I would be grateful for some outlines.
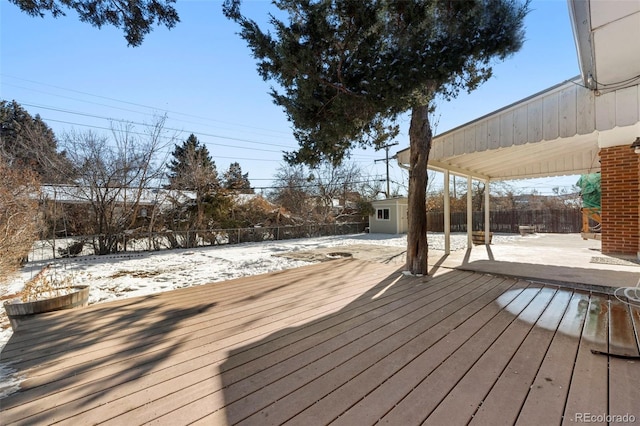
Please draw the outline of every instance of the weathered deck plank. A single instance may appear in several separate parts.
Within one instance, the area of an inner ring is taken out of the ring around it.
[[[303,387],[316,380],[334,376],[328,373],[339,367],[357,369],[369,364],[367,360],[360,364],[358,355],[366,350],[374,351],[378,342],[386,340],[396,342],[398,330],[417,324],[415,327],[428,327],[435,324],[449,313],[454,311],[464,300],[463,296],[475,290],[468,283],[478,278],[471,275],[464,279],[459,280],[426,298],[415,298],[402,309],[380,317],[364,326],[353,330],[337,339],[331,339],[332,346],[326,349],[321,346],[314,348],[315,353],[305,354],[295,370],[281,374],[282,365],[277,365],[275,369],[264,370],[258,377],[252,376],[245,380],[229,384],[225,391],[228,406],[224,410],[212,414],[208,420],[214,424],[222,420],[221,415],[231,423],[239,422],[251,416],[258,411],[274,403],[278,404],[295,391],[295,396],[304,391]],[[184,412],[175,412],[171,413],[176,419],[193,412],[210,409],[210,403],[206,401],[196,401],[189,407],[185,407]],[[379,346],[383,351],[396,346],[393,344]],[[455,303],[457,298],[461,298],[462,302]],[[343,377],[352,376],[349,371]],[[282,417],[284,412],[277,411]]]
[[[308,420],[324,424],[334,421],[338,424],[374,423],[384,412],[378,411],[394,398],[399,402],[404,395],[401,390],[408,392],[407,388],[416,377],[415,371],[421,371],[425,375],[429,368],[433,369],[451,353],[451,348],[461,344],[484,323],[483,319],[492,314],[488,308],[493,300],[511,286],[513,282],[493,280],[493,287],[435,327],[425,330],[415,338],[377,362],[371,365],[361,373],[340,386],[330,390],[328,394],[312,406],[298,414],[292,419],[292,423],[303,424]],[[376,391],[386,402],[379,404],[372,402]],[[395,380],[393,385],[385,387],[381,394],[379,389],[398,375],[404,376]],[[364,410],[359,410],[354,404],[365,401]],[[454,337],[452,330],[458,330]]]
[[[374,341],[372,346],[312,382],[290,394],[258,413],[247,419],[247,424],[279,424],[296,416],[299,424],[308,420],[316,424],[325,424],[335,419],[357,399],[365,396],[371,388],[376,386],[381,378],[388,377],[401,366],[425,349],[430,347],[446,336],[448,332],[461,324],[468,316],[472,315],[498,295],[489,292],[497,285],[488,280],[473,291],[455,299],[439,310],[437,314],[433,310],[428,319],[418,321],[390,336]],[[333,391],[345,386],[349,387],[332,398],[327,398]],[[311,406],[312,401],[320,401]],[[477,282],[469,283],[476,287]]]
[[[571,292],[559,290],[541,315],[500,376],[489,393],[484,399],[480,408],[475,414],[471,424],[497,424],[509,425],[514,424],[524,403],[547,352],[547,350],[572,296]]]
[[[470,272],[442,271],[435,277],[407,277],[391,266],[352,260],[338,260],[303,268],[185,289],[33,318],[11,340],[0,356],[26,377],[20,392],[0,400],[0,418],[3,424],[188,424],[344,424],[468,424],[574,424],[578,413],[630,415],[640,419],[638,361],[591,354],[591,349],[637,355],[640,311],[606,296]]]
[[[238,344],[245,344],[268,335],[274,329],[295,321],[306,321],[317,317],[321,318],[347,304],[366,290],[367,280],[357,280],[353,274],[361,269],[357,267],[352,270],[347,268],[339,272],[326,271],[318,275],[324,281],[336,278],[348,292],[338,292],[332,297],[340,299],[334,307],[331,299],[305,286],[300,288],[297,297],[304,293],[307,300],[316,305],[315,310],[304,304],[304,313],[297,316],[292,311],[276,306],[271,314],[258,310],[258,319],[245,316],[242,324],[229,328],[215,321],[210,325],[204,311],[197,316],[206,318],[199,321],[195,330],[171,329],[175,334],[159,334],[161,339],[146,341],[146,332],[153,336],[156,329],[149,331],[144,328],[134,334],[125,327],[119,332],[124,336],[104,337],[112,343],[116,338],[124,343],[120,344],[94,350],[91,346],[69,351],[74,356],[66,357],[59,369],[54,368],[58,358],[26,371],[36,376],[33,383],[28,381],[23,384],[24,391],[3,400],[3,407],[15,407],[15,410],[6,410],[2,415],[11,420],[14,411],[24,413],[23,401],[39,398],[41,392],[48,394],[49,406],[63,408],[66,415],[73,415],[75,411],[72,407],[77,405],[77,410],[88,410],[87,400],[94,401],[96,393],[102,393],[107,400],[113,397],[113,392],[104,391],[117,387],[119,393],[121,385],[132,381],[135,388],[139,387],[139,380],[154,371],[173,366],[178,361],[187,362],[188,358],[180,360],[180,354],[195,348],[203,348],[206,354],[219,353],[218,361],[222,362],[226,357],[219,352]],[[80,394],[85,396],[70,403],[58,389],[66,388],[57,381],[65,379],[70,398],[76,398]],[[29,409],[29,414],[48,409],[40,405],[48,401],[39,399]],[[252,305],[263,303],[255,298],[253,294],[244,292],[242,299],[251,297]],[[313,277],[313,267],[300,277]],[[196,292],[199,300],[208,300],[202,292]],[[101,348],[103,341],[97,340],[93,346]],[[354,282],[357,290],[351,291],[349,282]],[[104,375],[105,368],[113,367],[110,374]],[[79,380],[79,375],[87,378],[85,384]],[[267,298],[281,297],[272,292]],[[210,286],[214,294],[219,290],[215,286]],[[41,389],[44,383],[50,383],[47,389]],[[194,299],[184,299],[188,306]],[[62,368],[68,365],[72,374]],[[77,389],[77,385],[84,385],[84,389]],[[144,309],[140,315],[149,315]],[[266,325],[259,323],[265,318]],[[216,357],[208,361],[215,363]],[[173,306],[169,312],[175,312]]]
[[[298,340],[291,340],[288,335],[283,335],[262,344],[248,357],[245,348],[239,353],[240,361],[236,361],[236,357],[225,354],[228,359],[234,361],[229,367],[227,362],[217,368],[232,380],[237,376],[239,381],[249,376],[255,381],[255,374],[262,373],[272,364],[282,368],[295,370],[297,358],[308,363],[309,352],[314,350],[319,343],[336,334],[341,334],[337,331],[347,332],[361,324],[366,324],[367,319],[371,320],[379,317],[387,305],[397,306],[397,303],[390,302],[381,297],[363,306],[355,312],[342,313],[331,317],[334,326],[327,330],[328,322],[325,318],[318,323],[306,324],[302,329],[306,334],[296,332]],[[139,407],[133,411],[126,413],[129,417],[133,416],[140,421],[150,421],[154,417],[148,418],[149,414],[144,408],[145,404],[152,402],[153,398],[160,399],[157,403],[162,405],[163,412],[168,413],[185,406],[204,395],[212,394],[214,399],[221,388],[220,384],[214,380],[204,380],[210,376],[205,370],[210,370],[211,365],[203,364],[200,371],[194,371],[191,377],[178,377],[169,383],[164,383],[158,387],[156,393],[148,392],[147,399],[139,401]],[[163,389],[165,385],[171,386],[172,389],[183,389],[179,395],[172,395],[168,397]],[[422,296],[433,293],[434,288],[421,288]],[[181,419],[184,421],[195,412],[187,407],[183,410],[188,413]],[[410,294],[419,294],[413,289],[403,288],[403,293]],[[192,386],[194,380],[201,385],[197,387]],[[288,371],[283,371],[281,375],[286,375]],[[210,404],[209,409],[216,408]],[[322,324],[322,329],[316,326]]]
[[[585,413],[608,413],[608,361],[606,356],[595,356],[590,349],[608,351],[608,296],[591,295],[590,301],[582,333],[566,404],[562,424],[567,425],[575,424],[577,417]],[[606,422],[592,422],[596,424],[606,424]]]
[[[513,356],[533,327],[533,325],[543,313],[555,294],[555,289],[542,288],[519,316],[525,319],[512,322],[502,335],[500,335],[443,401],[438,406],[424,423],[437,425],[446,423],[448,420],[452,424],[466,424],[470,422],[499,377],[505,370]]]
[[[557,424],[562,417],[567,397],[567,390],[571,382],[571,378],[589,302],[589,294],[582,292],[576,292],[570,302],[534,381],[518,418],[517,424],[528,425],[544,425]]]
[[[640,423],[640,359],[627,359],[609,356],[609,407],[608,414],[612,417],[610,423],[629,423],[628,416],[634,416]],[[609,322],[617,326],[609,328],[609,353],[616,354],[634,357],[639,355],[638,346],[630,306],[613,297],[610,299]]]

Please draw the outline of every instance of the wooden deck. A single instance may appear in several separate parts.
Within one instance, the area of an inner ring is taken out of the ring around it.
[[[639,311],[612,297],[469,272],[451,270],[429,278],[406,277],[392,266],[353,260],[337,260],[302,268],[98,305],[74,311],[56,313],[34,319],[12,337],[0,357],[24,378],[20,391],[0,400],[0,424],[168,424],[243,424],[358,425],[381,424],[486,425],[509,424],[537,425],[572,424],[587,419],[593,424],[606,424],[606,415],[632,416],[640,422],[640,361],[592,354],[591,349],[638,356]]]

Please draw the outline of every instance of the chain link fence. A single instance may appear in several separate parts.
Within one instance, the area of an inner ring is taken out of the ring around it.
[[[310,238],[337,235],[342,235],[362,233],[368,225],[367,223],[335,223],[331,224],[313,224],[286,226],[198,230],[153,232],[149,233],[131,232],[107,236],[103,235],[79,236],[41,240],[35,244],[29,256],[30,260],[45,260],[97,254],[102,241],[107,238],[114,241],[112,254],[164,250],[171,249],[216,246],[254,242],[276,241],[303,238]]]

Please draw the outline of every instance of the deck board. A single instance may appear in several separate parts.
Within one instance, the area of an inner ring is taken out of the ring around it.
[[[606,414],[608,410],[608,360],[606,356],[600,356],[590,353],[592,349],[608,352],[608,330],[609,326],[608,303],[608,296],[592,295],[588,306],[584,325],[570,385],[562,425],[571,425],[576,423],[576,416],[580,413],[591,413]],[[593,424],[606,424],[606,422],[593,422]]]
[[[518,417],[518,424],[546,425],[557,424],[562,417],[576,357],[589,301],[589,295],[583,292],[576,292],[572,297],[539,369]]]
[[[449,421],[453,424],[466,424],[470,422],[499,377],[503,374],[513,356],[533,327],[533,323],[541,316],[557,291],[553,289],[542,288],[538,290],[529,304],[519,315],[528,321],[514,320],[507,328],[482,355],[455,387],[431,414],[425,423],[434,425],[443,424]]]
[[[436,277],[405,277],[393,266],[350,259],[332,261],[301,268],[102,304],[77,310],[34,317],[13,335],[0,357],[24,377],[20,391],[0,400],[0,418],[3,424],[209,424],[375,424],[514,424],[574,424],[576,413],[635,415],[638,420],[640,370],[636,361],[591,354],[590,349],[638,354],[639,310],[607,296],[459,270],[440,271]]]
[[[361,416],[373,420],[381,416],[384,423],[395,424],[419,424],[437,404],[440,398],[440,393],[446,394],[447,384],[453,387],[457,379],[451,369],[460,368],[462,363],[455,362],[456,356],[468,350],[473,351],[479,349],[480,353],[485,332],[491,333],[500,329],[502,321],[509,321],[497,305],[493,302],[476,315],[469,318],[465,323],[453,330],[448,336],[418,358],[399,373],[388,380],[365,399],[361,401],[338,420],[340,424],[351,424]],[[386,395],[391,395],[392,401],[398,402],[390,406]],[[521,291],[513,291],[510,296],[515,299]],[[496,336],[492,334],[486,341],[494,342]],[[474,355],[468,356],[466,352],[463,359],[472,359]],[[415,374],[418,370],[423,374]],[[508,288],[511,283],[506,283]]]
[[[444,337],[452,329],[458,326],[466,317],[475,312],[488,302],[483,296],[496,285],[488,281],[476,288],[474,283],[475,290],[461,296],[456,296],[444,306],[437,311],[431,311],[429,315],[390,336],[384,336],[374,339],[366,350],[301,388],[281,399],[247,419],[247,424],[279,424],[297,415],[301,424],[308,420],[316,424],[328,423],[349,407],[350,403],[345,397],[354,398],[365,397],[362,393],[376,385],[375,381],[393,374],[397,367],[404,364],[422,350],[431,346]],[[349,388],[329,400],[327,396],[335,390],[348,385]],[[399,320],[394,320],[392,324],[396,327],[401,324]],[[304,407],[312,401],[323,402]],[[368,370],[371,374],[365,376]]]
[[[515,353],[509,363],[496,382],[488,395],[484,399],[480,408],[475,414],[471,424],[492,424],[496,425],[501,424],[509,425],[515,423],[521,408],[530,390],[536,375],[546,355],[549,345],[567,307],[572,294],[565,291],[558,291]]]
[[[633,415],[640,423],[640,359],[633,360],[615,357],[610,357],[609,364],[609,415],[616,416]],[[609,352],[629,356],[638,357],[639,351],[630,306],[615,298],[611,298],[610,302],[609,319],[610,323],[616,323],[618,327],[610,327],[609,334]],[[613,421],[610,423],[624,423],[621,421]]]

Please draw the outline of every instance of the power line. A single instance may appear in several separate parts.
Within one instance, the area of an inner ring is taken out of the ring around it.
[[[290,133],[277,130],[269,129],[212,119],[191,114],[187,114],[147,105],[118,99],[54,85],[14,76],[4,73],[0,73],[3,76],[26,82],[93,97],[136,106],[155,111],[162,111],[182,116],[196,118],[202,120],[221,123],[229,125],[242,127],[244,129],[255,129],[270,132],[290,135]],[[131,112],[148,115],[147,113],[89,101],[41,91],[34,89],[3,83],[6,85],[47,94],[54,96],[98,105]],[[112,120],[117,121],[129,121],[127,120],[110,118],[81,113],[67,110],[56,109],[52,107],[42,106],[24,103],[24,105],[28,105],[39,108],[56,110],[60,112],[80,115],[84,115],[95,118]],[[258,142],[245,139],[209,134],[202,132],[197,133],[208,136],[259,144],[283,147],[292,149],[289,145],[271,144],[264,142]],[[373,158],[373,156],[362,155],[363,158]],[[172,129],[168,129],[182,132],[182,129]],[[262,135],[269,137],[275,137],[270,135]],[[136,124],[147,125],[143,123],[134,123]],[[182,122],[190,123],[187,121],[182,120]],[[196,124],[203,125],[200,123],[191,123]]]
[[[246,161],[281,162],[285,160],[279,158],[278,160],[272,159],[256,158],[236,157],[237,156],[232,157],[216,155],[212,155],[214,160],[219,159],[241,160]],[[43,120],[78,126],[104,130],[113,131],[113,129],[105,127],[65,121],[42,117]],[[278,151],[230,145],[219,144],[202,140],[203,144],[221,146],[229,148],[233,148],[257,151],[278,153],[282,153],[282,151]],[[135,135],[146,136],[146,134],[133,131],[128,132]],[[359,163],[370,163],[366,160],[352,160],[352,162]],[[165,136],[161,138],[171,140],[175,138]]]
[[[4,85],[47,95],[53,96],[57,98],[67,99],[90,104],[137,114],[151,116],[151,113],[100,103],[76,98],[39,90],[11,84],[4,83]],[[275,130],[264,129],[260,128],[243,125],[239,125],[222,121],[202,118],[202,120],[222,123],[228,125],[244,127],[242,131],[246,132],[246,128],[262,130],[269,132],[275,132],[291,136],[289,133]],[[193,124],[199,126],[210,126],[210,124],[206,123],[184,120],[178,120],[172,117],[172,120],[182,123]],[[281,136],[272,135],[250,131],[248,131],[250,133],[270,138],[281,137]],[[228,128],[226,130],[234,130]],[[29,105],[25,103],[24,105]]]
[[[152,124],[96,115],[47,106],[20,102],[23,105],[69,114],[127,124],[133,124],[151,128]],[[201,137],[205,136],[254,144],[295,149],[289,146],[264,142],[250,140],[246,139],[200,132],[189,132]],[[256,148],[202,141],[206,144],[230,148],[250,150],[266,152],[283,153],[283,150],[272,150],[261,148]],[[42,118],[46,120],[59,123],[112,131],[114,129],[99,126],[61,120],[50,118]],[[185,130],[169,127],[163,129],[182,133]],[[145,135],[141,133],[131,131],[132,134]],[[356,157],[367,158],[370,156],[362,155]]]
[[[239,146],[229,145],[211,142],[205,141],[201,141],[205,144],[210,145],[221,146],[227,148],[240,149],[265,152],[282,153],[282,151],[276,150],[272,150],[256,148]],[[102,130],[106,130],[113,131],[113,128],[102,127],[100,126],[77,123],[59,120],[48,118],[42,118],[44,120],[66,124],[74,125],[84,127],[92,128]],[[146,136],[146,134],[138,132],[132,131],[128,131],[129,134],[139,135],[142,136]],[[175,139],[170,137],[161,137],[164,139]],[[172,130],[171,128],[166,130]]]
[[[133,124],[148,127],[152,127],[153,125],[146,123],[139,122],[116,118],[102,116],[63,109],[47,106],[39,105],[28,103],[20,103],[23,105],[69,114],[118,122],[129,124]],[[200,135],[224,139],[237,141],[259,145],[264,145],[287,148],[291,149],[291,147],[286,145],[275,144],[227,136],[213,134],[201,132],[196,132]],[[183,132],[185,130],[168,127],[164,127],[164,129],[179,132]],[[222,146],[228,146],[227,144]]]
[[[391,144],[387,144],[381,147],[385,149],[386,155],[385,159],[377,160],[373,161],[375,163],[379,161],[385,161],[386,165],[386,172],[387,180],[386,178],[387,183],[386,188],[387,186],[386,194],[385,194],[388,199],[390,195],[390,187],[389,166],[390,158],[389,155],[389,151],[390,147],[398,145],[398,142],[395,142]],[[395,159],[396,157],[397,156],[393,156],[391,159]]]
[[[290,133],[277,130],[269,129],[222,121],[174,111],[168,110],[134,102],[127,101],[77,90],[49,84],[1,73],[0,75],[18,80],[71,92],[93,97],[140,107],[156,111],[162,111],[182,116],[196,118],[202,120],[221,123],[240,127],[290,135]],[[67,110],[59,109],[52,107],[23,103],[25,105],[66,113],[87,116],[93,118],[103,119],[115,121],[127,122],[140,125],[149,126],[145,123],[132,122],[128,120],[111,118]],[[288,145],[274,144],[265,142],[261,142],[245,139],[218,135],[201,132],[197,132],[200,136],[201,135],[256,144],[295,149]],[[51,95],[112,108],[143,114],[149,114],[141,112],[103,104],[63,96],[56,94]],[[183,132],[183,129],[165,128],[168,130]],[[374,158],[371,156],[361,154],[360,157],[365,158]],[[38,91],[35,89],[25,88],[28,90]],[[14,85],[12,87],[21,87]],[[275,136],[263,135],[269,137]],[[187,120],[183,122],[189,123]],[[189,132],[195,134],[196,132]]]
[[[248,126],[245,124],[234,123],[197,116],[192,114],[188,114],[155,107],[134,102],[127,101],[100,95],[93,94],[86,92],[49,84],[1,73],[0,75],[18,80],[41,85],[88,96],[136,106],[157,111],[159,110],[178,115],[209,121],[249,128],[277,133],[287,134],[289,133],[277,130]]]
[[[307,189],[325,186],[325,184],[319,183],[315,184],[295,185],[273,186],[267,186],[261,187],[253,186],[250,188],[240,188],[243,189]],[[384,182],[384,179],[377,179],[373,179],[363,180],[359,181],[345,182],[334,185],[334,186],[338,186],[341,188],[346,184],[352,184],[350,185],[359,184],[369,183],[376,182]]]

